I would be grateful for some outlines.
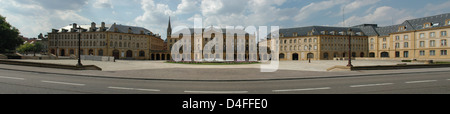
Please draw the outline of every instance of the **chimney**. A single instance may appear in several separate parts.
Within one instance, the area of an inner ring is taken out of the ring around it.
[[[96,26],[95,22],[92,22],[91,24],[90,31],[95,31],[96,27]]]
[[[74,30],[75,29],[77,28],[77,24],[75,23],[72,24]]]

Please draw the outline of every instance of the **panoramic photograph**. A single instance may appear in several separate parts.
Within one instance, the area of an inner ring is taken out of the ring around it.
[[[251,95],[281,95],[275,97],[310,94],[450,94],[450,55],[448,55],[450,35],[450,1],[446,0],[256,0],[0,0],[0,67],[0,94],[173,94],[181,96],[167,103],[180,110],[188,110],[200,109],[206,111],[213,111],[231,109],[263,109],[280,106],[276,98]],[[215,99],[215,95],[224,95]],[[239,95],[228,98],[227,95]]]

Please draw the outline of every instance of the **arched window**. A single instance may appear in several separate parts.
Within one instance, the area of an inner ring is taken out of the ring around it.
[[[139,53],[139,57],[145,57],[145,52],[144,51],[140,51]]]

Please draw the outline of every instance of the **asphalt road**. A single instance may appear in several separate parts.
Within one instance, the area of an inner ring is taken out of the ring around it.
[[[245,81],[225,82],[189,81],[169,81],[120,79],[110,78],[84,77],[52,74],[28,72],[4,70],[0,70],[0,94],[450,94],[450,71],[429,72],[404,74],[363,76],[357,77],[344,77],[328,78],[308,79],[286,80]]]

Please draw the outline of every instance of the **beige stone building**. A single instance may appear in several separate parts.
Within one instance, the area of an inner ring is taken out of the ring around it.
[[[308,27],[286,28],[280,29],[279,40],[274,43],[279,43],[280,56],[279,54],[280,60],[308,60],[309,58],[312,60],[331,60],[335,58],[344,59],[342,58],[348,57],[349,52],[348,50],[349,40],[347,39],[351,38],[352,52],[352,57],[366,57],[368,53],[367,45],[367,37],[361,29],[357,27],[338,27],[316,26],[312,26]],[[353,32],[348,32],[350,28]]]
[[[404,21],[402,24],[383,27],[372,26],[367,28],[372,29],[377,32],[368,36],[369,40],[369,47],[370,57],[381,58],[388,58],[395,59],[393,58],[406,59],[418,59],[422,60],[431,59],[450,59],[450,57],[447,53],[450,49],[448,45],[448,41],[450,37],[446,34],[450,31],[450,15],[449,13],[443,14],[432,16],[408,20]]]
[[[80,27],[82,28],[81,33],[81,47],[80,54],[83,55],[106,56],[113,56],[117,59],[134,59],[145,60],[152,59],[155,55],[151,52],[163,50],[164,42],[159,35],[155,34],[148,30],[146,28],[115,24],[106,25],[103,21],[100,27],[96,26],[96,25],[93,21],[90,25],[79,25],[75,24],[75,23],[60,29],[53,29],[52,32],[48,33],[49,47],[49,53],[59,56],[65,56],[78,55],[78,36],[80,31],[76,28]]]

